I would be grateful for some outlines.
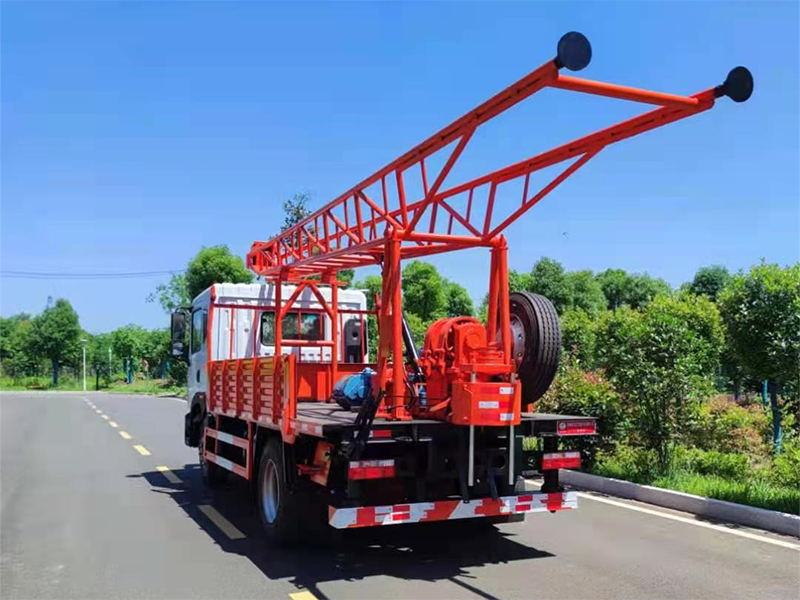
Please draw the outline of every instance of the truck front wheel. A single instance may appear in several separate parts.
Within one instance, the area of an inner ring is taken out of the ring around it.
[[[282,442],[276,438],[272,438],[265,444],[259,462],[256,501],[261,521],[267,535],[280,543],[285,543],[296,541],[299,524],[296,506],[297,497],[289,492],[286,482],[282,451]]]

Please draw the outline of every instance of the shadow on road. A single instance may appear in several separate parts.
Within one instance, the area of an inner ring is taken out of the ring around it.
[[[488,600],[495,600],[494,596],[465,581],[474,578],[467,572],[472,567],[551,557],[550,553],[516,542],[513,535],[490,528],[480,532],[454,527],[452,523],[395,526],[348,531],[336,544],[321,544],[309,547],[287,548],[279,547],[266,538],[251,502],[246,482],[237,478],[212,493],[202,482],[198,464],[192,464],[174,472],[183,482],[172,485],[158,470],[127,476],[143,478],[152,486],[153,492],[166,495],[225,551],[245,556],[270,579],[287,579],[299,588],[306,588],[322,600],[326,597],[317,587],[319,583],[330,581],[356,581],[382,575],[408,580],[438,581],[448,580]],[[214,508],[246,535],[246,539],[232,540],[219,530],[198,507],[204,504],[213,504]]]

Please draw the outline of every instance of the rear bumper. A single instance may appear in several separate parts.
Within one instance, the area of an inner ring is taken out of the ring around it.
[[[577,509],[577,492],[549,493],[538,492],[501,497],[496,500],[489,498],[475,499],[465,503],[460,500],[450,500],[397,505],[344,508],[329,507],[329,525],[338,529],[462,519],[485,517],[492,517],[539,512]]]

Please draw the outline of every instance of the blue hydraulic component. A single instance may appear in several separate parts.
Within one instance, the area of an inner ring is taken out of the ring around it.
[[[376,372],[370,368],[366,368],[358,373],[347,376],[339,380],[334,387],[333,394],[333,398],[340,406],[346,410],[353,408],[358,408],[363,404],[364,400],[372,395],[372,380]]]

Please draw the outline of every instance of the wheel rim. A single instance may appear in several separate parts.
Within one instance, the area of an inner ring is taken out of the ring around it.
[[[278,509],[280,501],[280,495],[277,468],[273,460],[269,459],[265,466],[265,472],[262,481],[262,509],[268,523],[274,523],[277,517]]]
[[[513,347],[513,354],[516,365],[519,366],[522,362],[524,358],[526,347],[526,338],[524,325],[518,316],[512,314],[510,317],[510,325]]]

